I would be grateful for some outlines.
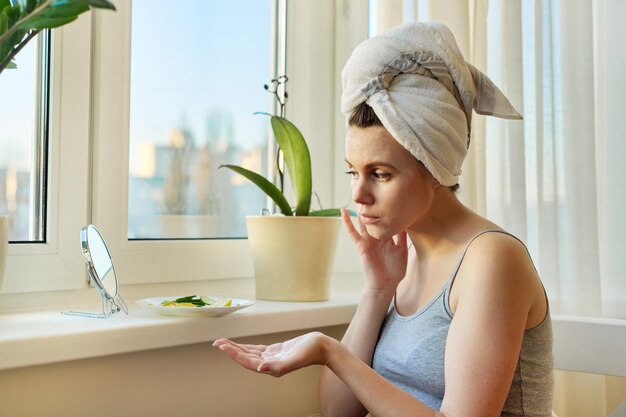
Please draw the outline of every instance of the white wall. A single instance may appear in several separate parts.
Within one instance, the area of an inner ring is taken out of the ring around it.
[[[155,350],[10,370],[0,373],[0,417],[111,417],[210,416],[291,417],[308,416],[317,412],[317,382],[321,367],[311,367],[279,379],[250,372],[233,363],[208,343]],[[299,334],[291,332],[243,339],[246,343],[265,344],[284,340]],[[339,338],[345,330],[344,326],[321,329],[326,334]]]

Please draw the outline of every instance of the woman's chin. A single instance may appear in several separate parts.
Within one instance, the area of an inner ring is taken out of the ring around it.
[[[375,224],[377,225],[367,225],[365,226],[367,231],[370,236],[378,240],[385,240],[390,238],[395,234],[393,234],[385,227],[380,227],[382,226]]]

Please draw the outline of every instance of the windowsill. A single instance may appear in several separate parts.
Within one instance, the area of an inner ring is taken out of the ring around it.
[[[60,314],[64,310],[91,311],[96,312],[101,311],[99,298],[93,288],[69,292],[37,294],[9,294],[0,296],[0,303],[5,302],[0,317],[0,370],[28,366],[183,345],[208,342],[221,337],[235,338],[347,324],[354,314],[359,297],[360,280],[356,275],[337,275],[332,280],[330,300],[323,302],[278,302],[254,300],[254,305],[221,317],[179,317],[159,315],[135,305],[135,301],[142,298],[196,293],[227,296],[237,298],[254,299],[254,283],[252,278],[164,284],[121,286],[119,291],[129,307],[129,315],[118,314],[108,319],[96,319]],[[26,304],[38,299],[44,300],[40,309],[22,307]]]
[[[108,319],[96,319],[63,315],[61,311],[71,310],[97,312],[101,310],[99,297],[95,289],[89,288],[83,290],[0,295],[0,370],[198,343],[206,343],[221,337],[236,338],[348,324],[354,314],[359,299],[362,280],[358,274],[345,274],[332,277],[330,300],[323,302],[275,302],[259,300],[252,306],[222,317],[204,317],[194,318],[157,315],[136,305],[135,301],[143,298],[197,293],[254,300],[254,283],[252,278],[122,286],[120,292],[129,307],[129,315],[118,314]],[[626,366],[623,360],[623,348],[626,344],[626,320],[593,318],[553,315],[556,368],[614,375],[626,375]]]

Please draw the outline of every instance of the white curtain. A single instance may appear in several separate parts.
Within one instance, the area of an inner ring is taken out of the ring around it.
[[[523,123],[474,115],[472,143],[461,182],[461,198],[476,210],[515,234],[527,243],[550,298],[552,311],[557,314],[626,318],[626,175],[621,171],[626,159],[626,2],[619,0],[428,0],[379,0],[379,30],[407,21],[440,20],[451,27],[466,58],[489,75],[524,115]]]

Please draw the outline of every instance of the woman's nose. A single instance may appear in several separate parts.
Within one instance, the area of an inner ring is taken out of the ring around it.
[[[360,204],[373,204],[374,199],[370,191],[367,183],[362,179],[353,182],[352,193],[352,199],[355,203]]]

